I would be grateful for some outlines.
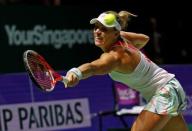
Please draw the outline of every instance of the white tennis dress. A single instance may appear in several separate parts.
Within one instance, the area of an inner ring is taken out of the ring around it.
[[[126,74],[114,71],[112,71],[109,75],[113,80],[121,82],[138,91],[139,91],[146,100],[149,103],[145,106],[144,110],[146,110],[159,114],[165,114],[169,115],[174,116],[178,115],[181,111],[185,109],[187,105],[186,102],[186,96],[180,83],[174,78],[176,76],[173,74],[168,72],[162,68],[160,67],[150,60],[140,51],[140,56],[141,58],[139,63],[135,69],[132,73]]]
[[[162,87],[170,80],[176,75],[169,73],[165,70],[161,68],[151,61],[140,51],[140,54],[141,58],[139,63],[133,72],[129,74],[125,74],[114,71],[113,71],[110,73],[109,74],[110,76],[113,80],[121,82],[136,90],[140,92],[144,98],[148,101],[153,95],[157,89]]]

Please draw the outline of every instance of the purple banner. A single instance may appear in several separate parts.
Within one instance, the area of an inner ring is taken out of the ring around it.
[[[128,88],[120,83],[116,82],[115,83],[110,79],[108,75],[100,76],[96,76],[80,81],[79,85],[73,88],[63,88],[63,84],[58,83],[55,89],[51,92],[45,93],[36,88],[31,81],[26,73],[19,73],[17,74],[1,74],[0,78],[0,129],[3,131],[6,129],[8,131],[14,129],[11,127],[17,127],[16,131],[23,127],[28,130],[39,130],[48,129],[55,130],[55,129],[64,131],[68,130],[79,131],[98,131],[99,126],[97,113],[101,111],[109,110],[114,109],[114,105],[115,99],[113,87],[118,87],[114,89],[119,90],[119,99],[122,105],[126,103],[130,105],[137,104],[139,100],[138,97],[139,94],[133,90]],[[185,117],[188,124],[192,124],[192,69],[192,65],[163,65],[162,67],[166,69],[170,72],[175,74],[177,79],[180,81],[185,90],[187,95],[188,105],[187,109],[184,113],[184,117]],[[122,123],[117,118],[110,116],[106,116],[103,120],[103,130],[107,130],[109,128],[114,128],[123,127]],[[131,126],[135,117],[127,117],[127,121],[130,127]],[[40,115],[42,118],[36,117]],[[60,113],[64,111],[64,114]]]
[[[98,76],[92,77],[88,79],[80,81],[79,85],[75,87],[65,89],[62,83],[58,83],[55,89],[51,92],[47,93],[43,92],[37,88],[33,84],[26,73],[20,73],[16,74],[4,74],[0,75],[0,114],[0,130],[5,131],[12,131],[14,126],[15,131],[23,130],[33,130],[37,131],[42,130],[58,130],[89,131],[98,131],[98,119],[97,114],[99,111],[112,109],[114,106],[114,99],[112,90],[112,86],[113,82],[107,75],[102,76]],[[114,125],[117,125],[117,123],[114,119]],[[107,123],[105,129],[109,126]],[[38,117],[42,115],[42,118]]]

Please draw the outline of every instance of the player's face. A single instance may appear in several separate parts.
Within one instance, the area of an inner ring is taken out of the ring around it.
[[[104,26],[100,23],[96,23],[94,29],[94,39],[95,45],[103,49],[103,50],[107,50],[107,48],[111,47],[111,43],[112,45],[117,39],[118,35],[118,31],[117,31],[113,28],[108,28]]]

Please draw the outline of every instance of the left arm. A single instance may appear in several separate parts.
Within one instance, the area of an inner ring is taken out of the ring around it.
[[[140,49],[144,47],[146,45],[150,38],[148,38],[150,37],[144,34],[138,33],[129,32],[121,31],[120,32],[121,37],[126,38],[124,39],[130,41],[130,44],[133,44],[136,48]]]

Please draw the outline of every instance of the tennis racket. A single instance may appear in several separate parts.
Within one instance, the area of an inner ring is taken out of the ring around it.
[[[67,86],[68,80],[63,76],[58,73],[51,68],[51,67],[43,57],[44,56],[42,56],[36,52],[32,50],[26,50],[23,55],[23,59],[26,70],[28,73],[31,79],[36,86],[40,89],[46,92],[49,92],[53,90],[54,89],[57,82],[63,82],[66,88]]]

